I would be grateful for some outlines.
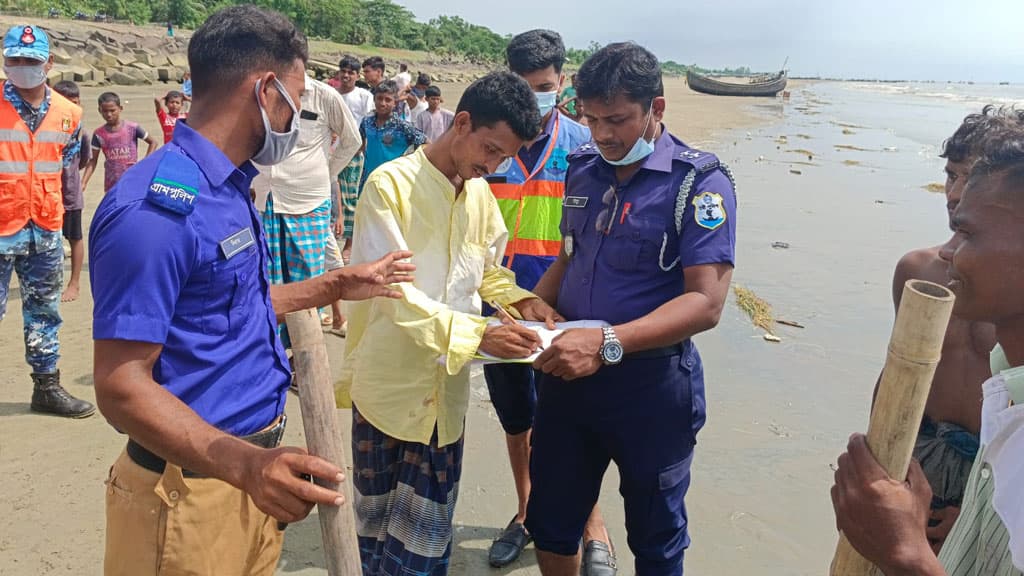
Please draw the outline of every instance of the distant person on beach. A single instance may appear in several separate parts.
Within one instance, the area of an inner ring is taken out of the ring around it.
[[[978,450],[981,427],[982,384],[990,377],[989,355],[996,343],[995,327],[992,323],[966,320],[954,314],[947,329],[941,360],[936,369],[914,453],[929,481],[933,493],[928,537],[937,553],[958,516],[966,485]],[[1024,112],[986,106],[981,113],[967,116],[959,128],[943,145],[942,157],[946,159],[945,170],[946,175],[945,192],[950,225],[955,210],[961,199],[971,168],[982,153],[981,147],[987,137],[1001,131],[1024,128]],[[912,251],[902,257],[895,270],[892,287],[894,303],[897,311],[906,280],[921,279],[944,285],[948,283],[949,264],[940,257],[941,245]]]
[[[94,131],[91,143],[97,153],[93,155],[83,177],[83,189],[87,188],[89,182],[98,162],[100,150],[104,156],[104,193],[109,192],[125,172],[138,161],[138,141],[142,139],[147,145],[146,157],[158,147],[155,139],[138,123],[120,119],[123,108],[119,96],[112,92],[105,92],[98,97],[99,111],[106,123]]]
[[[188,113],[183,111],[184,97],[182,93],[177,91],[170,91],[165,94],[162,104],[160,98],[154,98],[155,110],[162,129],[164,144],[171,141],[173,134],[174,128],[178,120],[187,119]]]
[[[576,74],[572,74],[570,84],[564,88],[559,96],[559,108],[564,114],[573,119],[578,121],[580,117],[578,110],[577,94],[575,88]]]
[[[429,104],[426,100],[426,90],[430,85],[431,79],[429,75],[425,73],[420,73],[418,77],[415,85],[408,86],[403,90],[399,90],[398,102],[396,110],[400,117],[410,122],[414,123],[419,116],[429,108]]]
[[[412,82],[411,74],[408,70],[408,65],[405,63],[400,63],[399,68],[399,73],[394,76],[391,80],[394,81],[397,86],[400,93],[410,86]]]
[[[265,259],[267,243],[249,194],[255,161],[272,166],[288,156],[298,137],[299,111],[296,104],[305,88],[306,38],[283,15],[246,4],[228,7],[210,15],[190,39],[188,59],[195,76],[195,102],[188,122],[177,126],[172,141],[129,170],[100,203],[92,223],[89,257],[93,295],[94,379],[98,402],[110,424],[130,439],[106,478],[105,576],[153,576],[167,574],[271,576],[276,573],[286,524],[306,517],[315,504],[339,506],[343,495],[311,483],[310,475],[335,483],[344,480],[341,469],[296,447],[280,447],[286,424],[284,412],[292,371],[275,329],[288,312],[326,305],[334,300],[400,296],[387,285],[410,281],[410,265],[394,263],[412,256],[410,252],[391,253],[374,262],[340,269],[308,281],[270,287]]]
[[[1024,304],[1024,144],[1024,128],[987,132],[979,160],[972,167],[961,198],[952,215],[953,237],[939,249],[939,257],[948,267],[947,284],[956,296],[953,312],[960,322],[994,323],[998,344],[990,356],[991,375],[982,386],[980,447],[968,479],[960,511],[936,558],[929,532],[933,493],[921,465],[912,460],[906,479],[890,477],[873,456],[862,433],[850,436],[846,452],[839,456],[831,493],[837,527],[858,552],[887,575],[940,576],[1020,575],[1024,570],[1024,499],[1020,498],[1024,480],[1024,396]]]
[[[360,126],[360,132],[363,142],[363,148],[365,159],[362,181],[364,184],[372,172],[381,165],[411,152],[426,142],[426,136],[409,122],[400,118],[394,113],[397,101],[397,87],[392,81],[385,81],[374,88],[375,114],[364,118]]]
[[[4,73],[0,106],[0,178],[6,182],[0,209],[0,326],[7,310],[12,273],[18,277],[23,318],[25,358],[32,370],[33,391],[30,407],[31,411],[75,418],[88,417],[96,411],[91,403],[73,397],[62,387],[58,362],[60,355],[59,329],[62,323],[59,306],[63,284],[64,254],[61,232],[64,222],[64,206],[57,193],[62,170],[75,165],[76,156],[80,153],[82,109],[47,86],[46,77],[53,65],[48,34],[35,25],[18,25],[9,29],[3,39]]]
[[[414,125],[425,134],[427,143],[439,140],[442,134],[451,127],[454,117],[454,112],[440,107],[443,102],[440,87],[430,86],[425,90],[425,99],[429,108],[416,118]]]
[[[342,251],[343,260],[347,263],[350,255],[355,210],[362,178],[365,156],[364,152],[361,148],[338,176],[341,199],[341,231],[334,231],[344,239]],[[360,72],[361,63],[354,56],[344,56],[339,63],[339,92],[351,111],[353,117],[358,125],[367,117],[375,113],[374,95],[367,90],[356,85]]]
[[[186,102],[190,102],[192,98],[192,86],[191,71],[185,71],[183,75],[182,84],[182,93]]]
[[[681,576],[689,538],[685,497],[688,491],[696,437],[705,422],[704,369],[692,337],[716,327],[725,304],[735,260],[736,196],[730,172],[714,154],[693,149],[672,135],[662,123],[667,105],[658,57],[634,43],[613,43],[597,51],[579,68],[576,87],[594,140],[569,155],[561,227],[562,251],[533,290],[568,320],[604,320],[609,327],[569,330],[544,350],[532,366],[545,373],[539,385],[530,464],[532,484],[525,523],[533,538],[543,576],[577,576],[580,572],[580,544],[610,461],[616,463],[625,510],[625,526],[637,576]],[[695,209],[706,202],[718,208],[711,215]]]
[[[426,97],[426,91],[432,84],[432,78],[428,73],[422,72],[417,75],[417,80],[410,89],[411,93],[421,100]]]
[[[418,272],[416,281],[396,286],[403,296],[400,300],[351,305],[343,370],[336,393],[340,406],[351,406],[354,506],[364,576],[446,576],[454,543],[452,525],[462,468],[465,419],[470,399],[470,360],[479,350],[500,358],[525,358],[541,343],[537,333],[514,322],[491,324],[481,316],[481,300],[494,301],[526,319],[551,322],[557,318],[552,309],[515,284],[512,273],[499,265],[507,235],[497,204],[482,177],[537,134],[539,122],[535,101],[526,83],[508,72],[490,74],[468,86],[458,106],[453,126],[435,143],[384,165],[370,175],[356,212],[353,263],[371,261],[392,250],[413,249]]]
[[[541,120],[537,137],[529,141],[487,178],[501,210],[510,237],[501,263],[515,273],[517,286],[531,291],[560,252],[561,240],[560,226],[565,192],[564,186],[569,153],[591,140],[590,131],[558,112],[555,106],[558,92],[564,78],[562,71],[567,54],[561,36],[552,30],[537,29],[521,33],[510,40],[506,49],[506,59],[509,69],[529,84],[537,102]],[[506,436],[506,444],[518,501],[516,513],[492,544],[489,553],[489,563],[496,568],[515,562],[531,539],[524,526],[530,489],[530,440],[536,405],[536,381],[539,377],[531,365],[523,364],[495,364],[484,366],[484,372],[491,399]],[[597,511],[589,523],[584,537],[586,574],[594,576],[615,574],[614,560],[609,537]],[[493,310],[486,308],[484,313],[493,314]]]
[[[364,81],[361,86],[365,89],[372,91],[378,85],[385,80],[385,63],[382,57],[374,56],[365,59],[362,64],[362,68]]]
[[[82,128],[79,140],[79,149],[65,164],[61,173],[62,194],[64,209],[63,236],[68,240],[71,251],[71,276],[61,298],[62,302],[76,301],[80,292],[80,278],[84,257],[84,240],[82,222],[82,214],[84,207],[84,192],[82,186],[81,173],[88,165],[92,157],[91,137],[87,131]],[[80,90],[76,82],[64,80],[54,85],[53,90],[60,94],[76,105],[80,107]]]
[[[341,87],[341,83],[337,73],[334,74],[324,81],[327,85],[337,90]]]

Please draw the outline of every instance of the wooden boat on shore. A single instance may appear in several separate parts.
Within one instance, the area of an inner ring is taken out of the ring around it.
[[[786,88],[787,82],[787,72],[784,70],[775,75],[762,76],[751,78],[750,82],[745,84],[725,82],[689,71],[687,73],[687,83],[691,89],[698,92],[712,95],[729,96],[773,97]]]

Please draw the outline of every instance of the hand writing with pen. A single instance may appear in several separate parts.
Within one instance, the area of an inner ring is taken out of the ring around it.
[[[501,325],[491,325],[486,328],[479,347],[480,351],[495,357],[508,359],[523,358],[530,356],[543,346],[541,338],[537,332],[522,325],[513,318],[509,312],[495,302],[490,302],[491,306],[495,308],[501,321]],[[523,318],[527,320],[544,322],[550,329],[554,329],[555,323],[565,320],[549,306],[538,298],[530,298],[513,304]]]

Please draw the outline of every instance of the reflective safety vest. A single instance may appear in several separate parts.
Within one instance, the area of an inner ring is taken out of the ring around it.
[[[592,139],[588,128],[556,112],[547,144],[531,173],[517,155],[499,167],[498,171],[487,178],[502,213],[509,235],[503,265],[515,272],[517,284],[524,289],[531,290],[558,256],[561,248],[561,236],[559,226],[561,221],[565,179],[569,153]]]
[[[61,173],[63,166],[63,152],[81,121],[82,109],[52,90],[48,111],[33,134],[13,104],[0,96],[0,236],[10,236],[22,229],[30,220],[44,230],[56,231],[62,228],[64,211],[62,197]]]

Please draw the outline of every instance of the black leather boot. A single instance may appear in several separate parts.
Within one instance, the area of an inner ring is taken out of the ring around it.
[[[33,373],[31,376],[34,383],[34,390],[31,403],[31,411],[72,418],[84,418],[92,415],[95,411],[95,406],[89,402],[75,398],[66,391],[60,384],[60,373],[59,371],[52,373]]]

